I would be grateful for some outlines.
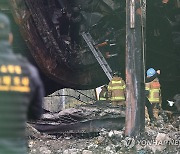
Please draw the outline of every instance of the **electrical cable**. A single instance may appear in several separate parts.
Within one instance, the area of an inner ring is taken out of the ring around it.
[[[74,96],[70,95],[62,95],[58,94],[60,95],[50,95],[46,97],[51,97],[51,98],[55,96],[62,96],[71,97],[84,103],[87,104],[87,102],[83,101],[80,99]]]
[[[83,93],[77,90],[74,90],[79,93],[92,100],[96,101],[94,98],[90,97]]]

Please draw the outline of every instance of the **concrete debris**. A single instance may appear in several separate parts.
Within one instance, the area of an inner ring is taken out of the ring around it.
[[[51,154],[51,151],[47,148],[49,147],[40,147],[40,151],[39,149],[40,153],[47,154]]]
[[[31,124],[26,123],[26,136],[32,138],[40,138],[41,136],[40,132],[35,129],[35,128],[30,125]]]
[[[116,116],[116,115],[124,117],[125,115],[124,111],[120,111],[120,110],[116,108],[117,109],[107,109],[103,110],[102,108],[90,107],[81,107],[77,109],[73,108],[66,109],[57,113],[53,113],[49,112],[48,113],[44,113],[42,117],[42,120],[46,120],[57,121],[62,117],[67,116],[73,116],[73,118],[81,119],[85,119],[85,118],[89,119],[93,119],[93,117],[103,117],[111,115],[109,116],[113,117],[111,116]]]
[[[70,109],[66,109],[58,113],[58,117],[59,116],[67,114],[79,114],[77,115],[82,114],[84,114],[81,112],[83,111],[78,109],[72,108],[68,108]]]
[[[115,150],[115,146],[112,144],[110,145],[108,145],[105,149],[107,153],[112,154],[116,152]]]
[[[93,152],[89,150],[83,150],[82,154],[93,154]]]
[[[151,153],[158,153],[163,154],[167,152],[171,151],[171,153],[177,153],[180,149],[180,131],[174,132],[170,130],[163,130],[159,129],[156,127],[152,128],[148,127],[145,132],[141,137],[133,138],[125,137],[123,131],[109,131],[103,130],[100,134],[100,136],[94,137],[74,137],[70,137],[67,139],[68,136],[64,137],[61,137],[49,140],[45,139],[45,138],[41,140],[36,139],[34,140],[30,140],[29,143],[30,154],[44,154],[43,151],[47,150],[47,153],[51,153],[70,154],[87,154],[102,153],[109,154],[114,153],[112,154],[118,153],[116,154],[125,153],[136,153],[140,154]],[[155,130],[154,132],[154,128],[156,128]],[[43,147],[41,148],[38,147]]]
[[[126,137],[124,133],[124,128],[120,130],[110,130],[103,128],[100,130],[98,134],[94,135],[93,136],[93,132],[86,132],[77,134],[72,132],[62,134],[54,135],[41,134],[38,132],[40,136],[32,138],[31,136],[29,139],[29,154],[127,154],[132,153],[143,154],[150,153],[154,154],[159,153],[159,154],[178,153],[180,150],[180,134],[179,123],[175,125],[174,122],[175,121],[167,120],[163,113],[159,115],[159,119],[153,124],[146,125],[145,132],[133,138]],[[82,108],[64,110],[63,112],[55,113],[57,116],[59,118],[65,115],[77,115],[91,119],[94,117],[103,117],[107,115],[115,116],[122,113],[117,109],[106,109],[94,107],[80,107]],[[180,119],[179,115],[176,119]],[[47,113],[49,114],[53,115],[55,114]]]
[[[154,145],[147,145],[147,148],[151,149],[154,153],[157,151],[161,152],[166,149],[166,145],[165,142],[168,142],[166,143],[170,142],[170,139],[168,135],[163,133],[158,133],[158,135],[157,135],[154,143],[156,144]]]
[[[78,154],[78,150],[76,149],[68,149],[64,151],[63,154]]]
[[[112,130],[114,131],[110,131],[108,135],[110,137],[123,138],[123,132],[122,131]]]
[[[78,118],[79,116],[79,118],[82,117],[86,117],[85,113],[84,115],[83,112],[83,111],[78,109],[68,108],[70,109],[66,109],[57,113],[51,113],[51,112],[43,114],[42,119],[57,120],[63,116],[66,116],[71,115]]]
[[[97,139],[96,144],[101,144],[105,141],[105,137],[99,136]]]
[[[158,133],[157,137],[156,135],[156,141],[158,142],[167,140],[165,141],[167,141],[171,140],[170,139],[168,135],[163,133]]]
[[[97,148],[99,146],[97,144],[91,143],[88,147],[89,150],[93,150]]]

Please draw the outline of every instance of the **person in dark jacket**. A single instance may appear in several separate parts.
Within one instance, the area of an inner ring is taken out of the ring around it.
[[[0,154],[24,154],[28,153],[27,150],[25,135],[26,120],[31,119],[35,120],[40,118],[42,113],[42,105],[44,93],[44,89],[38,73],[35,67],[30,64],[27,59],[26,59],[20,55],[17,55],[13,53],[11,46],[13,40],[13,36],[10,30],[10,22],[7,16],[1,13],[0,14]]]
[[[107,85],[103,85],[105,86],[101,87],[101,91],[99,95],[99,100],[104,101],[108,100],[108,92]]]
[[[60,35],[64,36],[68,36],[70,23],[69,17],[67,15],[67,11],[65,8],[61,10],[61,14],[62,14],[60,18],[58,19],[59,21],[59,25]]]

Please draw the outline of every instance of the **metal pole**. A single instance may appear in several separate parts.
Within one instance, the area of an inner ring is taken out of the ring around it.
[[[64,94],[65,96],[65,89],[62,89],[62,94],[63,96],[61,98],[62,103],[62,107],[64,110],[66,105],[65,102],[66,100]]]
[[[140,0],[126,0],[126,86],[127,84],[126,93],[126,117],[125,132],[126,136],[133,136],[137,135],[144,130],[145,122],[145,117],[144,113],[145,109],[145,102],[144,85],[144,81],[143,54],[143,49],[142,32],[141,15],[142,17],[140,6]]]

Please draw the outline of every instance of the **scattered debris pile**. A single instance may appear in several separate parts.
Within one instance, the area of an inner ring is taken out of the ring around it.
[[[134,138],[129,138],[124,135],[124,121],[121,119],[124,118],[124,113],[119,111],[118,108],[113,108],[93,107],[89,107],[81,107],[77,109],[68,109],[58,113],[45,113],[42,118],[41,123],[54,125],[57,126],[64,125],[70,128],[65,131],[58,131],[53,131],[61,127],[55,127],[52,132],[47,131],[43,131],[37,127],[40,122],[35,125],[29,125],[34,126],[42,132],[39,132],[34,130],[34,133],[29,134],[29,148],[30,154],[113,154],[123,154],[136,153],[140,154],[151,153],[160,153],[164,154],[169,153],[178,153],[180,150],[180,128],[179,124],[180,116],[176,116],[176,120],[172,122],[166,119],[168,114],[162,112],[160,116],[159,115],[159,120],[152,124],[147,123],[145,130],[145,132]],[[113,118],[117,120],[114,122],[119,124],[119,128],[115,126],[110,122]],[[104,123],[103,127],[99,123]],[[68,121],[64,121],[63,117],[64,118]],[[109,118],[109,121],[105,121]],[[114,127],[110,127],[111,124]]]

